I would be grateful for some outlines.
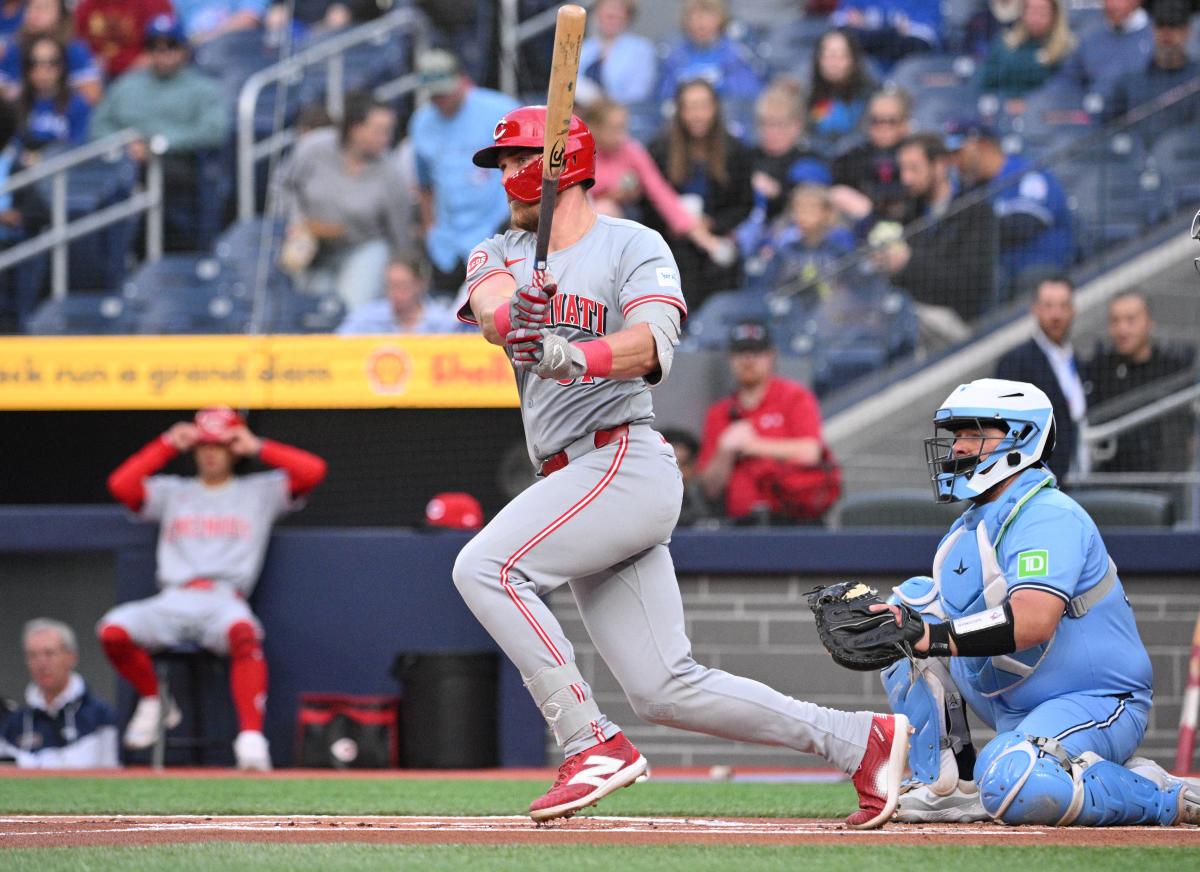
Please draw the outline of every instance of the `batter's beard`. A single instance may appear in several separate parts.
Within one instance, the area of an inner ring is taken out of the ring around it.
[[[529,204],[518,200],[510,200],[510,225],[517,229],[533,233],[538,232],[540,209],[538,203]]]

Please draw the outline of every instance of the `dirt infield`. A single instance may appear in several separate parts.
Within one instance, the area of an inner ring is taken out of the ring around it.
[[[355,842],[400,845],[423,844],[541,844],[570,845],[755,844],[760,845],[843,844],[936,845],[941,844],[1127,846],[1145,845],[1200,848],[1200,827],[1067,829],[987,825],[892,825],[876,831],[855,831],[831,821],[792,819],[724,819],[629,817],[582,817],[537,827],[524,817],[242,816],[37,816],[0,816],[0,848],[114,846],[221,841],[247,841],[273,843],[314,843]]]

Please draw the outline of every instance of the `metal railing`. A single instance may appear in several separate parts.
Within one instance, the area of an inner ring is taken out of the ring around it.
[[[135,129],[130,128],[47,159],[10,177],[0,190],[4,194],[15,192],[49,178],[51,187],[49,228],[36,235],[0,252],[0,272],[46,252],[51,252],[51,294],[54,299],[63,299],[68,293],[68,246],[72,241],[143,213],[146,213],[146,259],[152,261],[161,258],[163,243],[163,194],[162,157],[168,145],[162,136],[152,137],[148,144],[144,186],[135,188],[128,197],[89,214],[70,221],[68,213],[68,176],[71,170],[94,159],[122,154],[128,145],[143,138]]]
[[[340,119],[345,91],[345,52],[357,46],[381,40],[398,32],[411,32],[418,47],[424,43],[426,21],[414,9],[404,8],[321,41],[249,76],[241,87],[237,102],[237,203],[239,220],[249,220],[255,215],[255,166],[258,161],[275,155],[292,144],[296,137],[294,127],[281,127],[260,142],[255,139],[255,122],[256,108],[262,92],[273,84],[282,83],[285,88],[301,79],[306,69],[324,64],[326,69],[325,105],[331,117]],[[372,89],[374,96],[381,100],[393,100],[416,89],[417,75],[410,73]]]
[[[519,13],[519,0],[499,0],[499,59],[498,74],[500,90],[516,97],[518,90],[519,47],[521,43],[554,28],[558,10],[557,6],[546,9],[521,22]],[[578,5],[590,10],[596,0],[577,0]]]

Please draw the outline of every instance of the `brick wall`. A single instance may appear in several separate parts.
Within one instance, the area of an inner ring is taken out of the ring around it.
[[[784,693],[824,705],[843,708],[887,710],[886,699],[875,673],[856,674],[836,666],[821,647],[803,593],[831,580],[808,576],[802,578],[689,576],[680,579],[688,631],[696,659],[701,663],[764,681]],[[623,728],[653,764],[662,765],[824,766],[824,760],[778,749],[734,742],[643,723],[634,715],[618,685],[590,643],[568,588],[564,587],[550,597],[550,605],[574,645],[579,669],[593,687],[602,710]],[[1181,697],[1193,627],[1200,608],[1200,586],[1195,578],[1134,577],[1122,580],[1138,617],[1139,628],[1154,664],[1155,702],[1142,752],[1169,766],[1174,756]],[[863,577],[865,582],[887,590],[896,579]],[[972,717],[973,735],[985,738],[991,734]],[[551,739],[549,760],[558,759]]]

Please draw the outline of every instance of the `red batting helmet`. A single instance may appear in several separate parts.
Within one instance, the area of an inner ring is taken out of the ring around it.
[[[547,111],[545,106],[525,106],[509,112],[499,120],[493,132],[494,143],[476,152],[473,158],[475,165],[487,168],[497,168],[498,150],[506,148],[526,148],[542,150],[543,146]],[[594,184],[595,168],[595,141],[586,124],[578,117],[573,115],[570,123],[562,173],[559,178],[558,188],[560,192],[573,185],[583,183],[587,188]],[[536,203],[541,195],[542,160],[541,155],[509,178],[504,186],[512,197],[526,203]]]
[[[244,425],[244,421],[237,412],[228,407],[221,406],[204,408],[198,411],[195,416],[195,423],[199,431],[198,444],[224,444],[229,441],[229,432],[232,428]]]

